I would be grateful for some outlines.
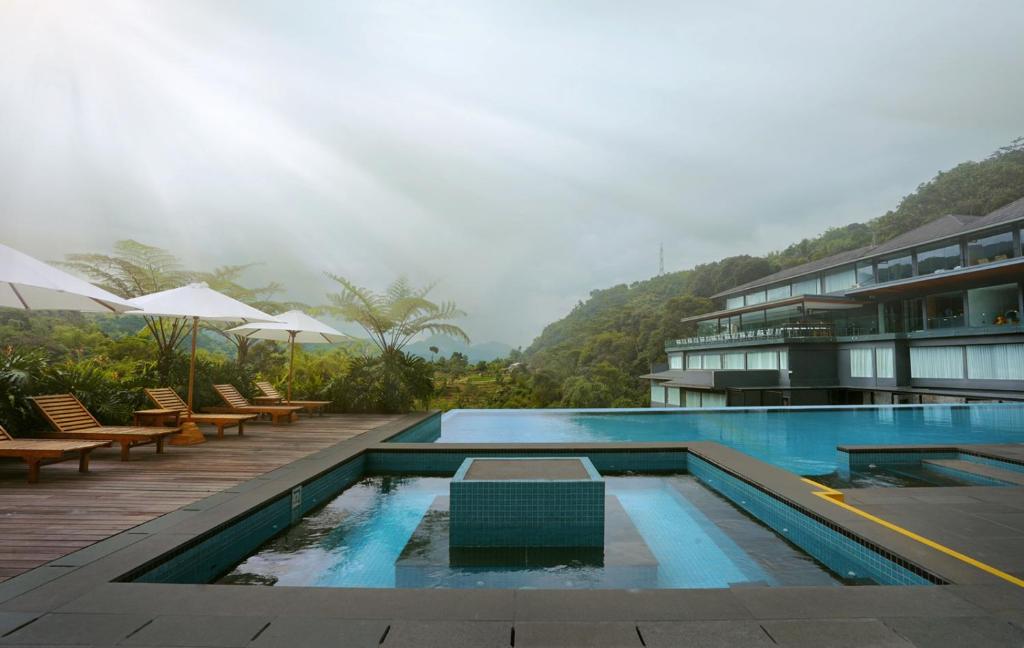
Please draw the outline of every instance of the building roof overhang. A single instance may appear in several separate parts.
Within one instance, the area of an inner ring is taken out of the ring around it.
[[[805,312],[812,310],[841,310],[858,308],[870,302],[840,296],[802,295],[738,308],[721,310],[685,318],[680,322],[702,321],[778,307],[794,305],[802,306]]]
[[[882,296],[903,293],[909,288],[919,287],[933,288],[960,284],[972,280],[998,281],[1004,279],[1008,282],[1020,281],[1024,268],[1024,257],[1018,257],[977,266],[973,266],[925,275],[848,290],[846,294],[854,296]]]

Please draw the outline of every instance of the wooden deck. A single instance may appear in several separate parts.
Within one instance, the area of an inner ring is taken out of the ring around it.
[[[208,442],[197,446],[168,446],[164,455],[157,455],[152,445],[134,448],[129,462],[120,462],[117,448],[93,451],[89,474],[77,473],[77,461],[44,466],[39,484],[26,484],[26,465],[18,459],[0,459],[0,582],[221,490],[274,469],[316,451],[399,418],[385,415],[331,415],[312,419],[304,418],[286,427],[261,423],[247,424],[245,436],[240,437],[229,429],[222,440],[210,435],[213,427],[203,426]]]

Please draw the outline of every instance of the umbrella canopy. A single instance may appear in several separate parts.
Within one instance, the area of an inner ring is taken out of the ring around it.
[[[200,320],[225,322],[257,322],[274,323],[278,321],[272,316],[210,288],[204,283],[194,283],[186,286],[139,297],[129,300],[137,309],[127,313],[157,317],[188,318],[193,319],[191,346],[190,367],[187,404],[190,415],[193,411],[194,382],[198,325]]]
[[[291,402],[295,343],[333,343],[342,341],[350,337],[297,309],[273,316],[281,323],[244,324],[228,331],[249,338],[279,341],[286,341],[290,343],[290,356],[287,395],[287,399]]]
[[[207,321],[232,322],[258,322],[275,323],[280,320],[272,316],[210,288],[204,283],[194,283],[182,287],[154,293],[129,300],[136,310],[128,313],[142,315],[181,318],[196,318]]]
[[[138,308],[127,301],[70,274],[46,264],[0,243],[0,306],[25,310],[67,310],[87,312],[124,312]]]
[[[245,337],[278,341],[294,341],[301,344],[310,343],[333,343],[342,341],[350,337],[299,310],[292,310],[273,316],[281,323],[243,324],[228,331]]]

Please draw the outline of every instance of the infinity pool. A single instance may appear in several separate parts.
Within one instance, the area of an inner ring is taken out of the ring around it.
[[[831,475],[839,468],[836,446],[846,444],[925,444],[948,443],[1000,444],[1024,442],[1024,404],[981,404],[950,406],[939,405],[917,406],[810,408],[777,408],[697,410],[454,410],[443,415],[440,430],[425,438],[405,433],[392,441],[431,441],[449,443],[476,443],[583,442],[716,441],[801,475]]]
[[[446,500],[449,478],[373,476],[364,478],[241,563],[218,582],[234,584],[291,585],[331,587],[562,588],[708,588],[750,584],[767,585],[842,585],[826,568],[687,474],[664,476],[606,477],[606,544],[595,551],[530,549],[527,553],[493,549],[458,556],[448,545]],[[853,563],[836,565],[847,582],[870,583]]]

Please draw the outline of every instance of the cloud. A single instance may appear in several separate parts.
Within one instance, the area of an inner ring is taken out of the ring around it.
[[[844,4],[685,3],[396,1],[352,3],[218,2],[11,1],[0,7],[0,213],[5,242],[46,258],[105,247],[126,236],[173,249],[195,267],[261,261],[251,279],[282,281],[294,298],[318,303],[330,286],[322,271],[341,273],[364,285],[382,287],[401,272],[421,281],[440,280],[437,296],[454,299],[470,314],[464,324],[476,341],[528,342],[592,289],[654,274],[659,243],[664,242],[668,269],[680,269],[731,254],[765,252],[832,226],[877,216],[938,170],[988,153],[1019,134],[1024,91],[1018,82],[1024,46],[1016,32],[1024,6],[1004,0],[974,7],[918,1]]]

